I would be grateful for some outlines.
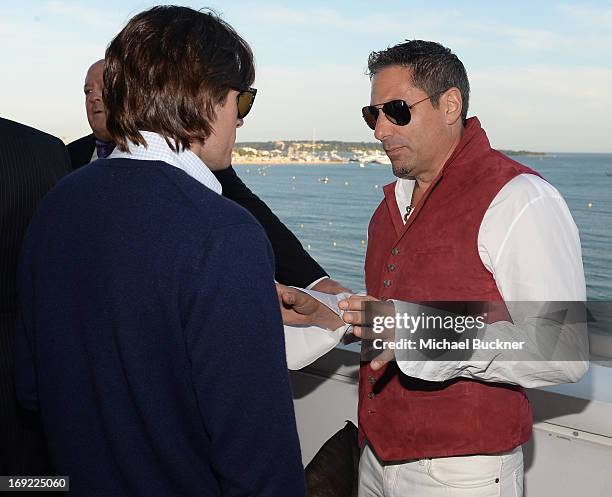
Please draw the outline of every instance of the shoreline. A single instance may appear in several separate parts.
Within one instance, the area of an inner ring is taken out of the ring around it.
[[[232,166],[238,165],[243,166],[274,165],[329,165],[327,164],[341,165],[345,164],[348,165],[352,163],[345,161],[285,161],[271,160],[249,161],[236,161],[232,160]],[[373,164],[376,165],[385,165],[383,164]]]
[[[294,160],[282,159],[276,158],[272,159],[262,158],[258,160],[237,158],[236,160],[232,159],[232,165],[241,165],[256,166],[261,165],[263,166],[278,165],[349,165],[353,164],[358,165],[362,163],[360,161],[350,160],[338,160],[316,161]],[[506,155],[510,157],[543,157],[550,156],[550,154],[529,152],[523,153],[509,153],[501,151]],[[365,165],[370,166],[390,166],[390,164],[379,162],[364,162]]]

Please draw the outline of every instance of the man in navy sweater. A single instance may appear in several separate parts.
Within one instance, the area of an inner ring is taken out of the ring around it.
[[[300,241],[260,198],[245,185],[231,165],[226,168],[212,171],[222,187],[222,195],[238,203],[250,212],[263,227],[273,248],[275,263],[275,278],[280,284],[314,289],[318,291],[337,294],[345,290],[340,284],[329,278],[326,272],[310,255],[303,247]],[[106,158],[116,147],[106,128],[106,113],[102,97],[104,59],[94,62],[87,72],[84,84],[85,105],[87,118],[92,133],[67,145],[73,171],[101,158]]]
[[[304,481],[285,356],[281,318],[274,285],[274,262],[271,247],[260,225],[243,208],[219,195],[219,185],[211,171],[227,165],[236,134],[255,97],[253,55],[247,43],[215,15],[182,7],[156,7],[135,16],[110,44],[106,52],[105,93],[109,132],[118,146],[112,155],[66,177],[43,199],[26,235],[19,271],[20,315],[16,351],[16,379],[19,398],[24,407],[41,412],[56,473],[69,476],[73,496],[234,496],[303,497]]]

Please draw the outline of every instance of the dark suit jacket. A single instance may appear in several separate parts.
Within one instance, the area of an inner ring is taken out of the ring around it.
[[[17,305],[16,268],[22,241],[27,227],[40,199],[59,179],[70,171],[69,157],[64,144],[57,138],[21,124],[0,118],[0,475],[28,475],[44,474],[46,462],[44,441],[34,419],[17,409],[13,384],[13,350]]]
[[[244,207],[257,219],[264,229],[272,245],[275,257],[275,274],[276,280],[283,284],[304,287],[327,274],[319,264],[306,252],[298,239],[280,220],[259,197],[248,188],[237,175],[234,169],[230,166],[227,170],[213,172],[222,186],[223,195]],[[73,170],[89,163],[95,148],[95,139],[92,133],[73,142],[68,145]]]
[[[67,147],[73,171],[74,170],[89,163],[95,150],[95,138],[93,133],[76,140],[68,144]]]

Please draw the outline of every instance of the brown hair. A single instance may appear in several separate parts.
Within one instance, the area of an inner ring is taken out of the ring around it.
[[[254,82],[255,72],[251,48],[230,26],[211,11],[204,12],[177,6],[157,6],[134,16],[110,44],[105,53],[104,85],[103,98],[107,113],[107,129],[120,150],[127,151],[127,140],[143,145],[147,144],[138,130],[152,131],[162,135],[173,150],[187,149],[193,140],[203,141],[214,131],[211,124],[215,119],[214,106],[225,102],[229,89],[244,90]]]
[[[466,69],[458,57],[448,48],[435,42],[420,40],[407,40],[403,43],[398,44],[381,51],[376,51],[371,53],[368,60],[368,67],[370,78],[386,67],[391,66],[409,67],[412,71],[412,84],[432,96],[431,101],[434,108],[438,108],[441,93],[452,87],[459,89],[462,99],[462,118],[465,124],[469,105],[470,88]]]

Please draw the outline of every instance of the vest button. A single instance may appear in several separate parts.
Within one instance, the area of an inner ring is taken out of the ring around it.
[[[370,375],[369,377],[368,375],[368,382],[371,384],[375,384],[377,380],[376,381],[376,377]]]
[[[369,392],[368,394],[368,398],[371,399],[373,399],[375,396],[374,392]]]
[[[395,247],[391,250],[391,254],[394,256],[398,255],[399,253],[399,249],[396,247]]]
[[[386,278],[383,282],[383,284],[386,288],[387,287],[391,286],[391,280],[387,279]]]
[[[389,271],[393,271],[397,268],[396,267],[394,264],[390,264],[386,267],[388,267]]]

